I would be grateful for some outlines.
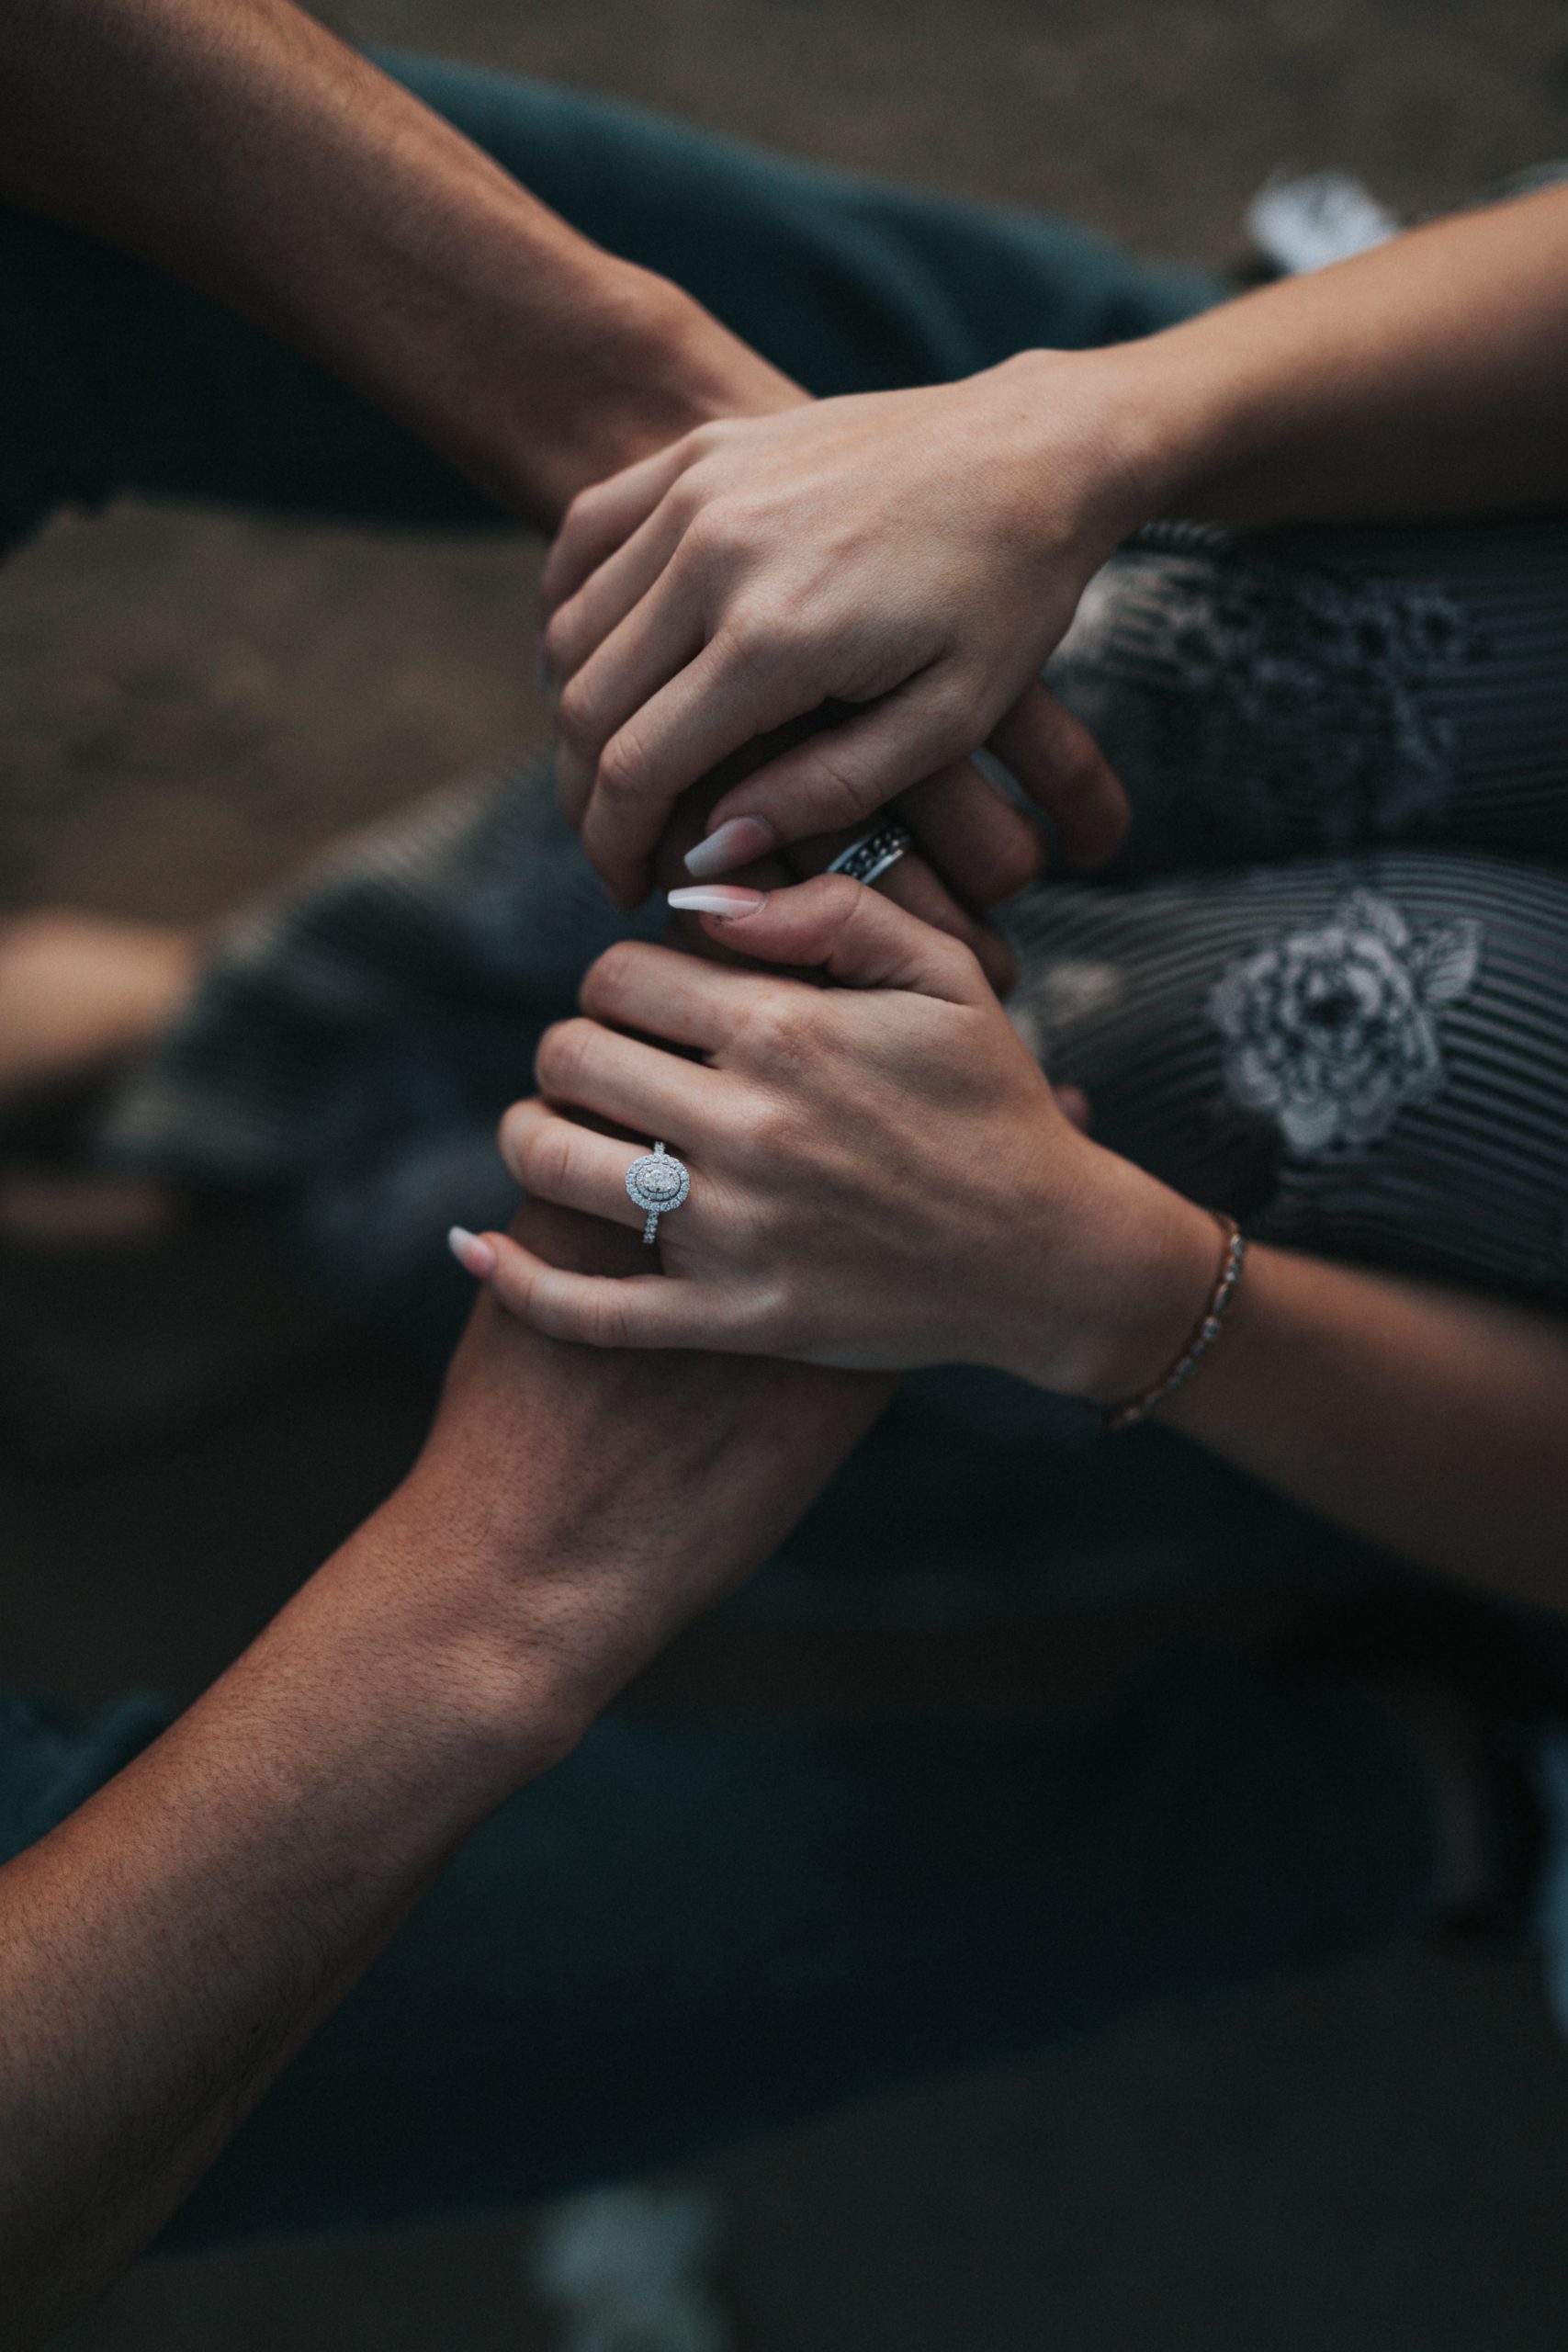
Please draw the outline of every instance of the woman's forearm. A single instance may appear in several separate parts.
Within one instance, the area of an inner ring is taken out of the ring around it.
[[[433,111],[286,0],[13,0],[0,14],[0,198],[59,220],[158,264],[306,353],[398,418],[512,509],[552,524],[578,489],[714,414],[767,408],[793,396],[786,382],[668,282],[617,260],[577,233]]]
[[[1555,188],[1418,228],[1352,260],[1269,286],[1105,357],[1117,381],[1150,509],[1248,527],[1322,521],[1428,520],[1557,511],[1568,503],[1568,188]]]
[[[1193,1379],[1161,1409],[1159,1419],[1337,1522],[1419,1565],[1558,1610],[1568,1607],[1568,1324],[1524,1306],[1255,1245],[1222,1339]]]

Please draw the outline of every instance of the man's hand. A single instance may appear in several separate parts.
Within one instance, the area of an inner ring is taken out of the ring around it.
[[[517,1666],[539,1690],[558,1738],[569,1743],[685,1621],[731,1590],[768,1557],[880,1411],[895,1384],[885,1378],[745,1358],[692,1354],[680,1362],[563,1344],[525,1330],[482,1295],[454,1359],[440,1411],[423,1456],[393,1507],[451,1545],[502,1551],[505,1561],[486,1620],[514,1646]],[[647,1274],[650,1252],[633,1233],[535,1200],[513,1221],[512,1235],[555,1266],[610,1276]]]
[[[482,1301],[461,1345],[428,1443],[406,1482],[178,1723],[61,1826],[0,1871],[0,2352],[29,2352],[95,2296],[153,2236],[281,2068],[363,1972],[458,1842],[494,1805],[570,1748],[610,1694],[682,1623],[763,1558],[881,1408],[889,1383],[768,1363],[614,1358],[539,1340]],[[530,1208],[518,1224],[533,1243],[605,1271],[627,1238]]]

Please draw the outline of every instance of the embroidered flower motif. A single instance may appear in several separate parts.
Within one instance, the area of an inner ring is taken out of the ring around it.
[[[1209,993],[1208,1012],[1228,1045],[1224,1075],[1231,1098],[1245,1109],[1271,1114],[1287,1147],[1302,1157],[1354,1151],[1382,1136],[1404,1106],[1436,1093],[1444,1077],[1437,1010],[1468,993],[1480,967],[1481,925],[1461,919],[1416,936],[1393,902],[1362,888],[1348,896],[1324,928],[1292,933],[1230,966]]]
[[[1234,844],[1244,828],[1248,855],[1310,844],[1335,851],[1436,827],[1454,791],[1459,757],[1453,724],[1432,688],[1488,658],[1487,641],[1459,604],[1432,582],[1347,574],[1220,547],[1165,545],[1151,532],[1123,549],[1090,583],[1048,673],[1138,794],[1158,793],[1161,776],[1179,776],[1186,832],[1211,822]]]

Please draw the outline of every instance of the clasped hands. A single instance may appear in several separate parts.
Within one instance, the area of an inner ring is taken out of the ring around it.
[[[1029,355],[963,385],[787,408],[776,415],[704,427],[577,498],[546,569],[547,659],[560,685],[559,796],[602,876],[624,900],[640,899],[677,802],[708,775],[706,835],[684,862],[716,962],[637,942],[613,947],[585,977],[581,1016],[548,1032],[536,1065],[540,1094],[502,1121],[502,1152],[526,1194],[630,1228],[643,1220],[624,1189],[629,1149],[662,1137],[693,1169],[691,1198],[660,1227],[660,1270],[608,1275],[552,1264],[518,1237],[485,1235],[464,1259],[511,1312],[553,1338],[610,1347],[703,1349],[883,1373],[951,1360],[989,1363],[1067,1393],[1110,1400],[1141,1387],[1179,1343],[1213,1273],[1213,1227],[1201,1211],[1092,1141],[1012,1030],[992,987],[1006,961],[974,910],[1028,878],[1039,857],[1033,828],[959,758],[987,736],[1055,817],[1059,839],[1083,863],[1113,850],[1128,820],[1123,795],[1090,741],[1037,682],[1089,575],[1128,526],[1127,491],[1082,377],[1054,366],[1069,355]],[[763,889],[713,876],[807,873],[894,794],[930,864],[905,858],[877,891],[831,875]],[[735,783],[721,763],[829,702],[863,706],[760,758]],[[1041,444],[1042,402],[1055,393],[1055,474]]]
[[[827,875],[771,891],[730,887],[728,912],[703,917],[709,936],[731,956],[762,959],[764,969],[637,941],[616,944],[591,967],[581,989],[581,1014],[549,1030],[537,1054],[538,1098],[513,1105],[500,1127],[502,1156],[526,1194],[631,1229],[643,1223],[625,1187],[629,1138],[665,1137],[694,1172],[690,1200],[660,1226],[660,1271],[604,1274],[555,1265],[516,1236],[487,1234],[467,1261],[509,1311],[549,1337],[599,1347],[699,1349],[881,1373],[943,1362],[986,1363],[1066,1393],[1111,1400],[1137,1387],[1177,1342],[1213,1271],[1213,1228],[1206,1215],[1092,1140],[1053,1091],[1012,1026],[971,950],[856,882]]]

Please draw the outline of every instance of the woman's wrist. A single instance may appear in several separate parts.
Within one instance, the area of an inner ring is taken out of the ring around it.
[[[1171,368],[1170,339],[1189,333],[1186,326],[1128,344],[1081,352],[1024,352],[995,372],[1001,378],[1013,373],[1030,388],[1033,469],[1042,529],[1060,532],[1064,500],[1079,507],[1075,530],[1091,538],[1100,560],[1131,533],[1162,514],[1180,511],[1189,493],[1213,470],[1224,437],[1228,401],[1201,349],[1179,346],[1180,367]]]
[[[1079,420],[1069,437],[1077,443],[1089,513],[1106,552],[1134,530],[1162,515],[1259,523],[1275,519],[1258,481],[1270,471],[1273,449],[1291,430],[1269,349],[1255,349],[1236,303],[1228,303],[1145,338],[1081,353],[1030,352],[1005,365],[1032,371],[1040,407],[1041,480],[1055,496],[1061,475],[1064,414]]]
[[[1037,1278],[1015,1285],[1028,1327],[1003,1367],[1040,1385],[1095,1406],[1116,1406],[1153,1386],[1182,1353],[1213,1291],[1220,1258],[1220,1238],[1213,1214],[1117,1156],[1091,1144],[1094,1160],[1090,1192],[1070,1252],[1035,1237],[1020,1261],[1038,1267]],[[1051,1222],[1060,1227],[1059,1205]]]

